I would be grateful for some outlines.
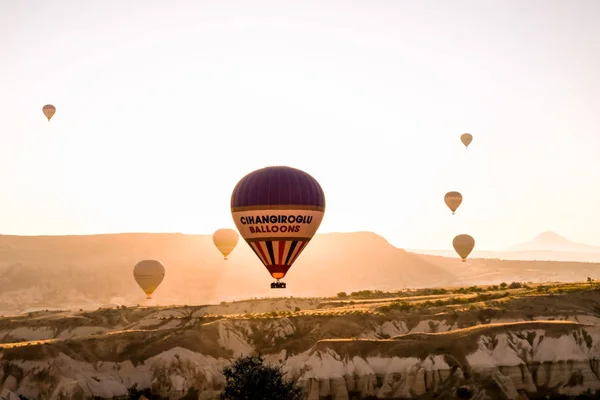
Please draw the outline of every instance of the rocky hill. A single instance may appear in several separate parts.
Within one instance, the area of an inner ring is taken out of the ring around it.
[[[393,247],[384,238],[369,232],[317,234],[286,277],[289,289],[274,291],[270,289],[271,277],[247,245],[241,241],[228,260],[224,261],[214,246],[210,235],[154,234],[121,234],[78,236],[16,236],[0,235],[0,315],[43,309],[95,309],[106,304],[145,305],[198,304],[267,296],[316,296],[333,295],[338,292],[365,289],[393,290],[403,288],[496,283],[502,281],[577,281],[596,276],[600,264],[565,262],[541,262],[474,259],[462,264],[457,256],[445,257],[416,254]],[[160,259],[168,269],[165,279],[155,294],[154,302],[148,302],[132,277],[133,264],[146,257]]]
[[[191,387],[201,390],[199,399],[215,399],[224,383],[220,370],[237,356],[261,352],[271,363],[282,363],[285,371],[303,387],[308,400],[345,399],[456,398],[457,387],[477,399],[537,398],[552,394],[576,395],[600,390],[600,327],[600,286],[596,283],[525,285],[516,282],[509,285],[447,289],[428,289],[396,292],[364,291],[341,293],[336,298],[287,298],[251,300],[192,307],[120,307],[89,312],[75,311],[36,312],[0,319],[0,380],[4,394],[16,393],[31,399],[117,399],[125,397],[128,388],[151,388],[156,393],[178,400]]]

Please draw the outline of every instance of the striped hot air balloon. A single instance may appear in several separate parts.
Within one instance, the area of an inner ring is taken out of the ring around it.
[[[298,169],[284,166],[272,166],[253,171],[242,178],[234,188],[231,198],[231,212],[238,231],[277,282],[271,283],[271,288],[285,288],[287,284],[278,281],[283,278],[317,231],[323,218],[325,210],[325,195],[319,183],[309,174]]]

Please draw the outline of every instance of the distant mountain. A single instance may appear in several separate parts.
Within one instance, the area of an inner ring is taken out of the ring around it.
[[[507,251],[546,251],[579,252],[590,252],[594,253],[596,252],[600,253],[600,247],[592,246],[574,242],[554,232],[548,231],[541,233],[534,238],[528,241],[511,246]]]
[[[160,260],[167,269],[166,277],[156,293],[155,299],[162,304],[192,304],[264,296],[305,296],[334,295],[340,291],[352,291],[366,289],[393,289],[451,284],[457,277],[449,270],[428,262],[425,258],[394,247],[382,237],[370,232],[317,234],[284,279],[289,288],[284,290],[270,290],[270,284],[273,280],[247,244],[242,239],[226,262],[214,246],[211,235],[193,235],[136,233],[70,236],[14,236],[0,235],[0,311],[34,307],[55,308],[65,304],[77,307],[87,304],[95,307],[112,302],[144,304],[145,298],[132,276],[133,265],[141,259],[152,258]]]
[[[548,231],[540,234],[528,241],[516,244],[504,250],[488,251],[482,251],[475,249],[471,255],[471,258],[501,259],[505,260],[546,261],[558,261],[563,262],[567,261],[580,262],[600,262],[600,247],[583,244],[574,242],[554,232]],[[453,257],[457,254],[452,250],[423,250],[413,249],[412,251],[422,254],[435,255]]]
[[[78,236],[16,236],[0,235],[0,314],[33,309],[80,308],[96,308],[109,303],[158,305],[211,303],[253,297],[278,296],[330,296],[342,291],[350,292],[366,289],[392,290],[421,287],[484,284],[518,281],[567,281],[584,280],[600,272],[600,264],[517,261],[478,258],[477,253],[465,264],[451,251],[447,257],[418,254],[394,247],[382,237],[371,232],[317,234],[284,279],[289,289],[270,290],[271,277],[247,244],[241,241],[226,262],[215,248],[210,235],[197,235],[134,233]],[[148,302],[131,275],[136,261],[153,257],[163,262],[167,270],[165,279],[156,292],[153,300]]]

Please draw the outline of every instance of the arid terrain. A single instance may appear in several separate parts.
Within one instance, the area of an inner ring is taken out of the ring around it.
[[[156,234],[115,234],[80,236],[18,236],[0,235],[0,315],[48,309],[76,309],[93,310],[106,305],[177,305],[214,303],[265,296],[304,297],[330,296],[342,291],[356,291],[365,289],[394,290],[406,288],[493,284],[504,281],[540,282],[551,281],[570,282],[599,277],[600,263],[532,261],[474,258],[464,263],[453,253],[446,257],[412,253],[392,246],[382,237],[370,232],[317,234],[286,276],[287,290],[270,290],[271,277],[247,244],[241,241],[226,262],[215,248],[210,235]],[[132,276],[133,267],[140,259],[159,259],[166,266],[166,277],[149,303]]]
[[[548,394],[583,395],[600,390],[600,284],[595,283],[600,263],[529,261],[475,258],[463,263],[458,257],[417,254],[394,247],[373,232],[318,234],[287,276],[288,289],[270,290],[271,278],[247,245],[242,241],[225,262],[208,235],[156,234],[127,234],[76,236],[0,236],[0,376],[2,400],[31,399],[125,399],[129,389],[147,389],[171,399],[180,399],[191,389],[200,391],[199,399],[215,399],[225,384],[221,369],[239,356],[262,353],[269,362],[280,363],[289,376],[303,388],[308,400],[345,399],[455,398],[460,388],[461,398],[492,399],[538,398]],[[133,280],[132,269],[137,260],[155,258],[165,265],[166,277],[150,301]],[[555,235],[544,235],[552,241],[558,247]]]
[[[592,393],[600,388],[600,318],[600,284],[591,282],[535,285],[511,282],[498,285],[409,290],[390,292],[364,290],[352,293],[339,292],[335,297],[258,299],[199,306],[129,307],[124,306],[92,311],[41,311],[0,319],[1,355],[0,379],[5,398],[15,393],[30,399],[98,399],[125,398],[129,388],[148,388],[172,399],[180,399],[191,387],[200,390],[199,399],[215,399],[224,383],[220,370],[237,356],[262,353],[270,363],[282,363],[284,369],[305,391],[307,399],[347,399],[456,398],[457,388],[477,399],[539,398],[550,393],[572,395]]]

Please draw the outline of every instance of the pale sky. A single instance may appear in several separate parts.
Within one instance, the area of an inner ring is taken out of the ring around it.
[[[453,236],[465,232],[476,238],[476,250],[502,248],[550,229],[579,242],[600,245],[600,0],[490,0],[236,1],[8,0],[0,2],[0,233],[25,235],[148,232],[211,233],[220,227],[234,227],[228,204],[233,187],[244,174],[267,165],[290,165],[312,174],[326,191],[327,209],[319,232],[373,230],[400,248],[450,249]],[[465,201],[453,217],[442,199],[449,190],[461,191]],[[45,103],[55,104],[57,112],[49,124],[40,110]],[[463,132],[471,132],[475,139],[467,151],[458,139]]]

